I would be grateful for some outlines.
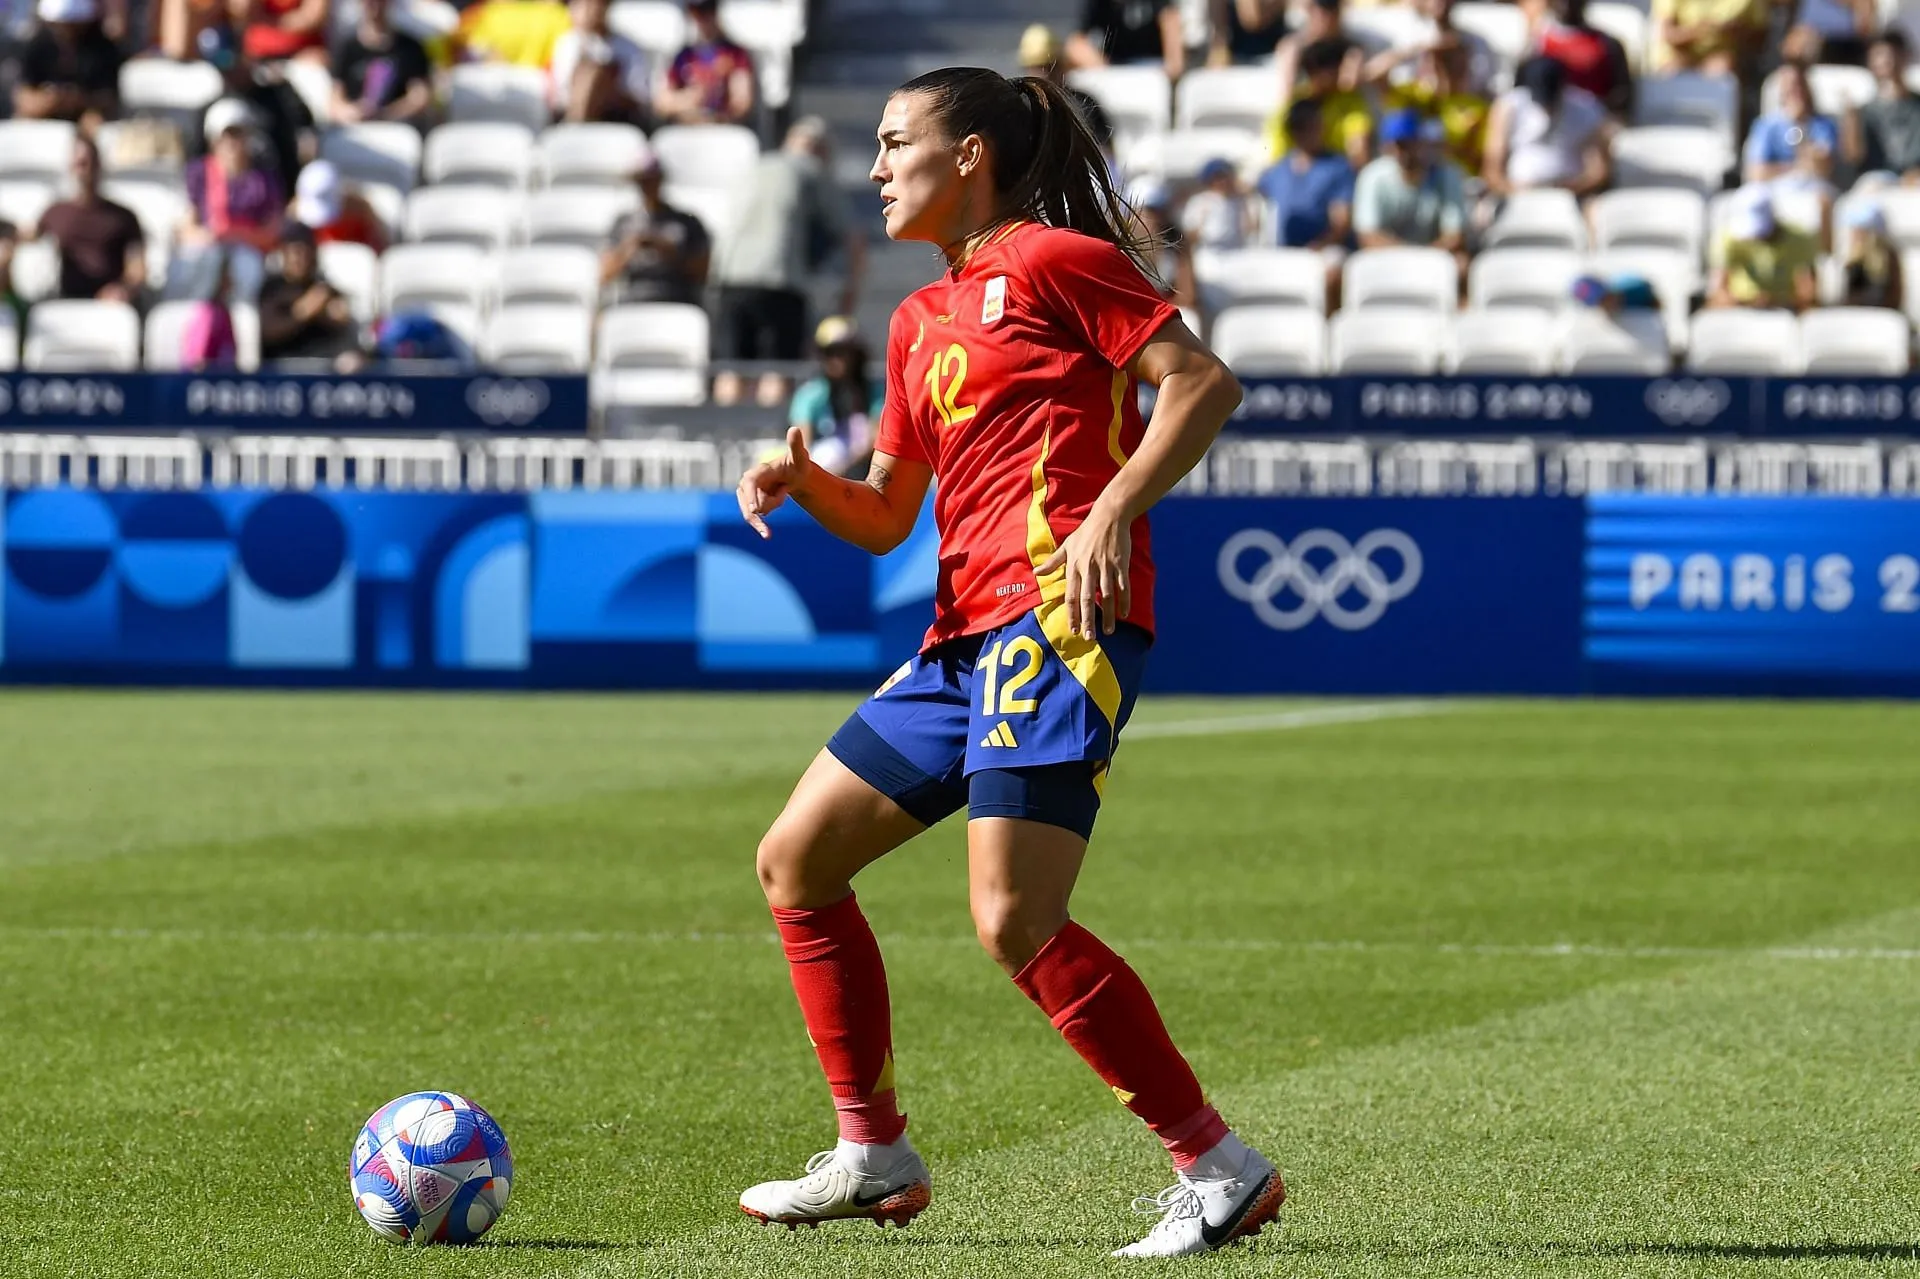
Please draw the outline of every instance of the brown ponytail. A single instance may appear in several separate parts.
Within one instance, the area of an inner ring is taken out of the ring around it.
[[[896,94],[924,94],[945,135],[954,141],[976,133],[986,141],[992,158],[994,187],[1002,195],[1001,220],[1030,219],[1055,227],[1073,230],[1116,245],[1151,275],[1155,240],[1138,230],[1133,211],[1116,190],[1098,142],[1070,97],[1058,86],[1043,77],[1008,78],[983,67],[949,67],[924,74],[898,87]]]

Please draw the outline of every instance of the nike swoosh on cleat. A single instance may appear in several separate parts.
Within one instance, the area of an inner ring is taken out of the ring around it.
[[[856,1191],[852,1199],[853,1206],[861,1210],[871,1208],[900,1193],[901,1189],[896,1187],[884,1189],[871,1196],[864,1196]]]
[[[1279,1175],[1277,1168],[1268,1174],[1245,1198],[1239,1208],[1218,1226],[1211,1225],[1202,1218],[1200,1227],[1202,1239],[1210,1250],[1218,1248],[1230,1241],[1248,1213],[1260,1202],[1272,1179]]]

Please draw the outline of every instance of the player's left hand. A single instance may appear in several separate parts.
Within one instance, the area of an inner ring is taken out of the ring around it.
[[[1069,626],[1073,632],[1091,640],[1097,629],[1109,635],[1130,610],[1130,571],[1131,539],[1128,521],[1109,516],[1097,504],[1080,526],[1071,533],[1038,571],[1042,578],[1064,567]]]

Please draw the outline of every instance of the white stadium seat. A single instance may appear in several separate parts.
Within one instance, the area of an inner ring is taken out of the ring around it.
[[[1839,119],[1850,109],[1862,107],[1872,100],[1876,88],[1872,73],[1862,66],[1829,65],[1820,64],[1807,67],[1807,77],[1815,112]],[[1763,115],[1777,111],[1779,103],[1779,73],[1776,69],[1762,84],[1758,108]]]
[[[1260,132],[1251,128],[1216,127],[1178,130],[1141,138],[1123,149],[1120,157],[1128,174],[1150,176],[1177,183],[1187,183],[1196,179],[1202,167],[1214,159],[1226,159],[1245,175],[1264,164],[1268,147]]]
[[[535,245],[513,248],[496,256],[495,305],[502,308],[540,304],[563,304],[591,308],[597,304],[600,288],[598,253],[579,245]]]
[[[1578,203],[1570,192],[1556,188],[1516,191],[1504,201],[1497,216],[1482,238],[1482,248],[1558,248],[1583,252],[1587,246],[1587,231]]]
[[[791,94],[794,52],[804,37],[804,8],[786,0],[727,0],[718,13],[723,32],[747,49],[753,57],[760,98],[768,107],[777,111],[788,104]]]
[[[52,182],[36,178],[0,180],[0,218],[12,222],[22,230],[35,226],[46,209],[55,199],[58,190]]]
[[[1182,130],[1223,126],[1256,131],[1262,130],[1278,107],[1279,85],[1270,67],[1264,66],[1197,68],[1185,75],[1180,82],[1174,124]]]
[[[417,188],[408,198],[404,222],[406,239],[421,243],[457,243],[488,249],[503,247],[524,218],[524,199],[517,193],[490,186],[453,185]]]
[[[1661,304],[1661,312],[1667,327],[1669,345],[1676,348],[1684,346],[1687,334],[1687,321],[1694,294],[1700,286],[1701,272],[1698,261],[1670,248],[1649,247],[1634,249],[1618,249],[1592,255],[1587,262],[1587,272],[1605,280],[1624,275],[1640,276],[1652,286]]]
[[[1706,204],[1700,192],[1675,188],[1640,188],[1609,191],[1596,196],[1590,205],[1595,250],[1657,246],[1674,248],[1697,262],[1702,257]]]
[[[184,219],[190,206],[182,189],[177,185],[152,179],[116,178],[102,181],[101,192],[104,197],[125,207],[136,215],[150,249],[157,244],[163,248],[171,241]]]
[[[354,315],[363,322],[370,321],[377,315],[381,296],[379,290],[379,256],[369,246],[348,242],[330,242],[318,245],[317,262],[319,275],[348,298]]]
[[[575,188],[551,190],[534,194],[527,202],[525,226],[527,242],[533,244],[574,244],[596,249],[604,247],[614,223],[621,214],[638,207],[638,195],[632,187],[599,189]]]
[[[300,97],[316,121],[323,122],[329,118],[331,109],[332,78],[327,63],[290,57],[279,64],[284,78]]]
[[[706,124],[661,126],[650,138],[665,178],[678,185],[734,192],[745,186],[761,154],[757,136],[749,129],[736,125]]]
[[[1559,355],[1559,370],[1566,375],[1606,375],[1659,376],[1669,372],[1672,363],[1666,322],[1659,314],[1647,311],[1625,311],[1615,318],[1596,308],[1574,307],[1562,313],[1554,345]]]
[[[1531,307],[1554,312],[1569,304],[1572,284],[1583,273],[1583,258],[1578,254],[1566,249],[1495,249],[1478,254],[1470,263],[1468,282],[1469,306],[1478,310],[1500,307]]]
[[[1642,77],[1635,86],[1632,122],[1636,127],[1659,126],[1693,126],[1708,129],[1721,138],[1730,151],[1738,146],[1739,84],[1735,76],[1681,73]]]
[[[342,126],[328,130],[321,138],[320,157],[334,163],[344,177],[357,182],[386,184],[404,192],[411,190],[417,181],[422,149],[421,134],[409,125],[375,121]]]
[[[151,372],[182,372],[182,339],[187,321],[196,303],[188,301],[164,301],[149,309],[144,326],[144,368]],[[242,304],[228,308],[235,332],[237,368],[245,373],[258,369],[260,359],[260,334],[258,314],[253,307]]]
[[[1798,372],[1800,353],[1800,331],[1797,317],[1789,311],[1730,308],[1698,312],[1693,318],[1686,363],[1690,372],[1726,375],[1789,375]]]
[[[616,33],[624,36],[655,56],[656,62],[673,57],[685,43],[686,26],[682,6],[670,0],[620,0],[609,9],[608,26]]]
[[[481,122],[444,124],[427,133],[422,166],[424,180],[431,184],[495,185],[512,189],[524,188],[533,165],[534,134],[522,125]]]
[[[1526,54],[1529,44],[1528,22],[1526,13],[1513,3],[1489,3],[1484,0],[1464,0],[1451,8],[1451,23],[1456,30],[1479,37],[1496,57],[1501,67],[1509,73]]]
[[[1892,186],[1865,192],[1852,192],[1840,197],[1833,208],[1833,221],[1836,227],[1844,225],[1848,210],[1858,204],[1876,205],[1886,220],[1888,236],[1902,248],[1920,248],[1920,189],[1902,186]]]
[[[1448,314],[1457,307],[1459,287],[1456,258],[1442,249],[1411,246],[1359,250],[1347,258],[1342,273],[1342,303],[1344,310],[1376,306],[1425,307]]]
[[[21,342],[21,335],[15,313],[11,307],[0,307],[0,372],[11,372],[18,367]]]
[[[607,123],[559,124],[547,129],[539,138],[537,165],[543,182],[549,186],[607,185],[624,187],[630,184],[637,160],[646,149],[645,136],[632,125]]]
[[[1229,307],[1217,316],[1212,327],[1210,345],[1223,362],[1241,376],[1318,376],[1326,370],[1326,322],[1320,311],[1294,306],[1244,305]]]
[[[1586,8],[1587,22],[1596,30],[1612,36],[1621,44],[1632,72],[1638,77],[1645,64],[1649,41],[1650,25],[1648,10],[1644,5],[1607,0],[1597,0]]]
[[[433,300],[415,303],[409,309],[423,311],[440,321],[474,352],[478,353],[484,335],[481,310],[478,306],[452,301]]]
[[[664,186],[662,194],[667,204],[697,218],[704,228],[715,251],[730,235],[736,223],[739,203],[747,193],[699,187],[682,187],[670,182]]]
[[[1446,347],[1447,317],[1432,309],[1382,306],[1358,310],[1344,309],[1333,316],[1329,328],[1329,372],[1336,374],[1374,373],[1422,376],[1437,373]]]
[[[1323,315],[1326,309],[1326,261],[1316,251],[1294,248],[1250,248],[1234,250],[1204,250],[1194,253],[1194,269],[1203,302],[1211,311],[1246,303],[1283,303],[1307,308]]]
[[[1680,187],[1709,195],[1721,189],[1735,154],[1723,135],[1713,129],[1686,125],[1665,125],[1624,129],[1614,136],[1613,150],[1616,187]]]
[[[0,120],[0,178],[29,178],[56,183],[64,181],[69,171],[76,132],[74,125],[65,121],[26,119]]]
[[[590,365],[593,311],[585,306],[541,304],[506,307],[496,312],[486,326],[480,354],[488,365],[505,372],[525,373],[542,372],[585,373]]]
[[[383,313],[434,302],[456,304],[478,310],[484,303],[491,273],[486,255],[471,246],[459,244],[400,244],[389,249],[381,258],[380,284]]]
[[[38,303],[29,312],[21,366],[30,371],[136,371],[140,366],[141,320],[132,306],[121,302],[93,300],[49,300]]]
[[[1165,132],[1171,125],[1171,87],[1162,67],[1124,65],[1082,69],[1069,73],[1068,83],[1097,99],[1112,123],[1116,133],[1115,150],[1123,150],[1137,139]]]
[[[1809,310],[1800,317],[1801,370],[1808,376],[1905,376],[1911,365],[1912,327],[1904,314],[1893,309],[1837,307]]]
[[[1355,6],[1342,12],[1341,33],[1364,48],[1369,55],[1391,49],[1403,48],[1431,38],[1431,25],[1410,5]]]
[[[57,246],[48,237],[19,243],[14,252],[12,275],[15,290],[21,298],[29,302],[35,302],[58,293],[59,263]],[[0,211],[0,217],[7,216],[4,211]]]
[[[465,63],[455,65],[449,73],[448,118],[454,122],[489,122],[516,123],[537,131],[548,123],[551,113],[547,100],[547,78],[544,72],[533,68],[503,63]]]
[[[225,89],[221,73],[206,61],[178,62],[162,57],[133,58],[121,65],[119,76],[119,92],[123,114],[162,114],[176,119],[196,113],[217,99]]]
[[[596,328],[595,396],[611,408],[701,404],[706,400],[706,367],[709,345],[708,315],[700,306],[663,303],[611,307],[600,314]]]
[[[1539,308],[1518,306],[1464,312],[1454,317],[1450,330],[1445,366],[1449,373],[1524,376],[1543,376],[1551,373],[1556,354],[1551,338],[1555,328],[1551,312]]]

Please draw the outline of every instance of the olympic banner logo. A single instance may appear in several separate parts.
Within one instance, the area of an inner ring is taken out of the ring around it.
[[[1419,585],[1424,560],[1416,542],[1400,529],[1375,529],[1353,543],[1339,533],[1323,528],[1303,531],[1290,544],[1267,529],[1246,528],[1227,539],[1218,551],[1217,570],[1221,585],[1232,598],[1249,604],[1256,617],[1272,630],[1293,631],[1306,627],[1318,616],[1342,631],[1362,631],[1379,621],[1391,603],[1406,597]],[[1242,561],[1257,553],[1263,560],[1251,576],[1242,575]],[[1381,551],[1389,554],[1387,568],[1375,561]],[[1387,571],[1398,560],[1397,572],[1390,578]]]
[[[477,379],[467,387],[466,398],[469,407],[487,426],[526,426],[534,422],[549,405],[550,395],[545,382],[539,379],[503,379]]]

